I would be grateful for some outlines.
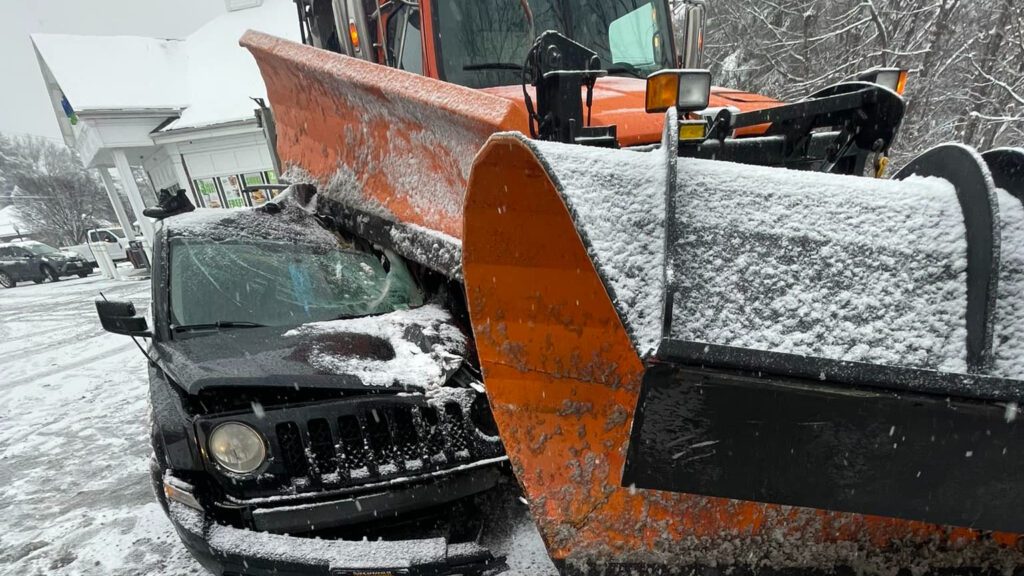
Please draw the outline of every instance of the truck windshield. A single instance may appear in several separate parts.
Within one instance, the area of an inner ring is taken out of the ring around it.
[[[655,71],[673,66],[669,15],[664,0],[434,0],[435,33],[442,78],[453,83],[475,88],[522,84],[521,67],[536,37],[547,30],[556,30],[599,54],[603,66],[612,73],[643,78]]]
[[[381,314],[422,305],[422,296],[407,268],[399,257],[392,255],[383,259],[372,253],[341,246],[336,250],[325,250],[290,242],[248,239],[227,241],[189,238],[176,238],[170,241],[170,302],[172,323],[175,328],[206,327],[211,325],[294,326],[306,323]]]

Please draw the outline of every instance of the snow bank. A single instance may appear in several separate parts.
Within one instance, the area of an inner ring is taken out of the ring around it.
[[[353,355],[333,352],[329,347],[314,348],[309,355],[309,361],[314,368],[331,374],[346,374],[359,377],[365,386],[390,387],[396,384],[429,392],[443,385],[462,363],[466,348],[466,336],[452,322],[450,314],[440,306],[429,304],[419,308],[376,316],[309,324],[285,333],[285,338],[311,334],[356,333],[380,338],[388,342],[394,350],[394,357],[388,360],[375,360]]]

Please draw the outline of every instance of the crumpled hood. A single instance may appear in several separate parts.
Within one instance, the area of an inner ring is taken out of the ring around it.
[[[171,379],[191,395],[210,387],[231,387],[334,388],[353,391],[394,391],[425,390],[442,385],[461,364],[466,348],[466,336],[451,323],[450,315],[440,307],[429,305],[417,309],[364,318],[311,324],[292,329],[278,328],[225,329],[205,335],[154,344],[155,358]]]

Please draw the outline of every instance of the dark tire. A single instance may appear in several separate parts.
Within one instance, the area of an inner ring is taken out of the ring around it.
[[[46,280],[44,276],[43,278],[35,279],[32,281],[36,284],[43,284],[45,281]]]
[[[90,274],[90,272],[80,272],[77,274],[79,278],[85,278],[89,276]]]
[[[0,287],[7,289],[14,288],[17,284],[11,275],[4,271],[0,271]]]
[[[48,266],[42,266],[42,272],[44,276],[44,282],[46,278],[53,282],[57,282],[60,280],[60,276],[56,272],[54,269]]]

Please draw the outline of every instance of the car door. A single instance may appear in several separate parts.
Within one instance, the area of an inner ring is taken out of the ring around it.
[[[31,263],[31,254],[25,249],[16,246],[6,247],[4,257],[5,267],[11,275],[20,280],[30,279],[38,275],[32,270]]]
[[[13,247],[0,247],[0,269],[10,275],[16,280],[21,276],[17,269],[17,262],[14,257]]]
[[[123,246],[119,242],[117,237],[111,232],[107,230],[98,230],[96,233],[98,237],[98,241],[104,243],[108,253],[113,260],[120,260],[126,258],[126,253]]]

